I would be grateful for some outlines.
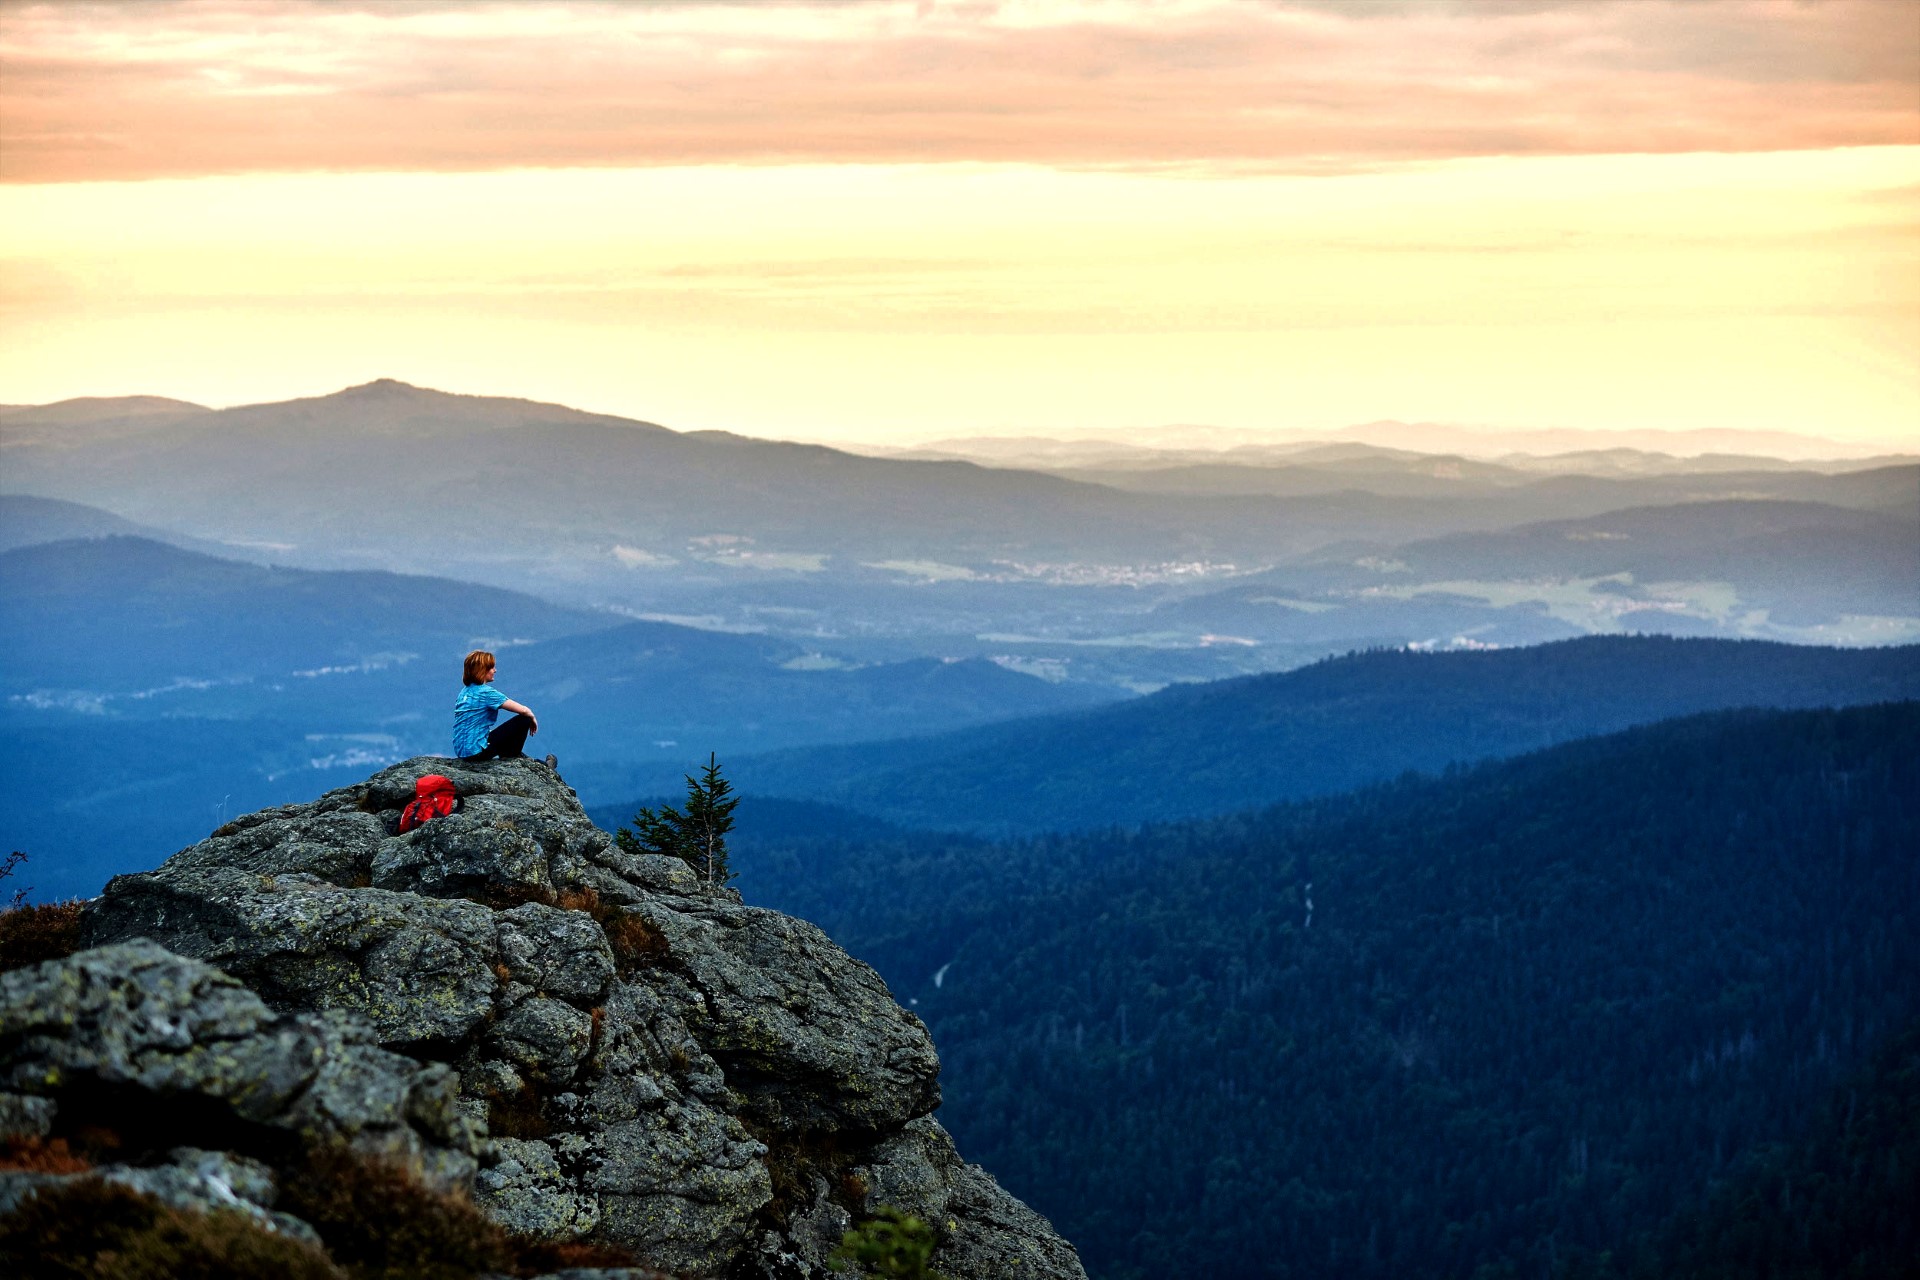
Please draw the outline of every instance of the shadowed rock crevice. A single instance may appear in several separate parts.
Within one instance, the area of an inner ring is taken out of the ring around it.
[[[142,1096],[195,1097],[194,1144],[279,1158],[236,1126],[351,1144],[470,1190],[481,1208],[509,1230],[545,1240],[606,1242],[661,1270],[762,1280],[810,1280],[828,1275],[827,1258],[849,1224],[893,1204],[933,1223],[941,1243],[934,1264],[954,1280],[1082,1278],[1074,1250],[977,1167],[964,1165],[937,1123],[939,1061],[922,1022],[895,1003],[880,978],[811,925],[706,889],[678,859],[625,853],[591,822],[554,770],[536,761],[464,762],[422,757],[315,800],[240,817],[154,871],[115,879],[86,912],[87,953],[12,976],[0,1048],[19,1116],[125,1113]],[[405,835],[394,834],[400,809],[425,772],[451,777],[462,799],[458,811]],[[173,1038],[149,1047],[154,1012],[128,993],[161,974]],[[170,1130],[141,1139],[146,1159],[185,1145]],[[132,1067],[105,1051],[131,1036],[140,1043]],[[84,1018],[35,1014],[68,1001]]]

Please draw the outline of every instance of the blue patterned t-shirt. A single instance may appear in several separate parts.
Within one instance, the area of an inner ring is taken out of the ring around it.
[[[479,754],[487,748],[489,732],[497,717],[499,708],[508,700],[490,683],[464,686],[456,702],[453,736],[453,754],[457,757],[466,757]]]

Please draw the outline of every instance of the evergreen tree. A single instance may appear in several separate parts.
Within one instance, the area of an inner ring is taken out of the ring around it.
[[[886,1280],[945,1280],[929,1263],[937,1241],[933,1229],[923,1221],[891,1206],[881,1206],[873,1218],[848,1230],[829,1260],[829,1268],[837,1273],[849,1271]]]
[[[658,811],[642,806],[632,818],[633,829],[621,828],[615,833],[618,846],[627,852],[668,854],[688,862],[710,888],[720,887],[735,877],[728,864],[726,837],[733,827],[733,812],[740,800],[731,794],[731,784],[722,776],[715,755],[711,752],[708,764],[702,767],[700,776],[686,775],[687,795],[685,811],[663,804]]]

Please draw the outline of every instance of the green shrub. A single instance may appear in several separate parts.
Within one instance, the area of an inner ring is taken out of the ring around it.
[[[933,1229],[920,1219],[890,1206],[881,1206],[873,1218],[848,1230],[829,1261],[835,1271],[857,1269],[859,1273],[882,1280],[945,1280],[930,1267],[936,1241]]]

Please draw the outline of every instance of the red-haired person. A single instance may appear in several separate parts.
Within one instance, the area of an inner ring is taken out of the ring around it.
[[[538,723],[531,709],[506,697],[492,686],[497,664],[493,653],[477,649],[466,656],[463,668],[463,688],[455,704],[453,755],[464,760],[514,759],[525,758],[524,748],[527,735],[538,732]],[[504,721],[494,724],[501,708],[512,714]]]

